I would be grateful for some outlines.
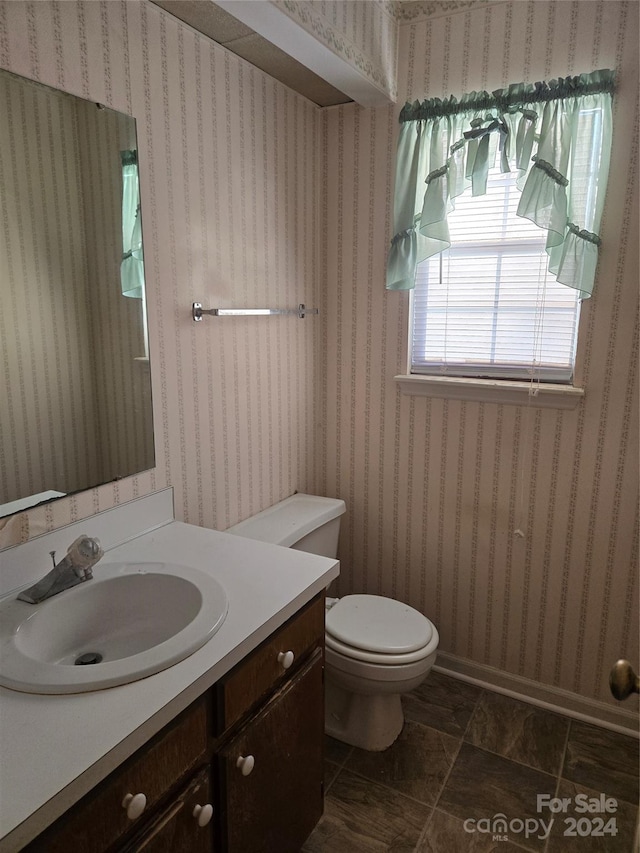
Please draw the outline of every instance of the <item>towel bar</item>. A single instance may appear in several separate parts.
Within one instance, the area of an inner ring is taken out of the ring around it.
[[[238,308],[220,308],[204,309],[199,301],[192,303],[192,314],[193,320],[197,322],[202,321],[204,315],[217,316],[250,316],[273,315],[295,315],[302,319],[308,315],[318,315],[319,309],[308,309],[303,303],[299,304],[297,308],[289,309],[260,309]]]

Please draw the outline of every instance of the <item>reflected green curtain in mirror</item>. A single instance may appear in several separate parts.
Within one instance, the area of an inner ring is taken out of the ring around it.
[[[142,246],[141,212],[137,155],[136,150],[121,151],[122,165],[122,182],[123,186],[122,199],[123,252],[121,266],[121,289],[124,296],[144,299],[144,268]]]

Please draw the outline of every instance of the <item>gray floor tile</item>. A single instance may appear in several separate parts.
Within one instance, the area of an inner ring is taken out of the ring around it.
[[[555,777],[478,748],[464,742],[437,804],[437,808],[461,819],[492,819],[500,813],[509,821],[541,818],[537,810],[537,793],[555,794],[556,784]],[[543,850],[545,842],[536,836],[545,834],[541,826],[527,838],[522,833],[514,832],[518,844],[527,849]]]
[[[383,752],[375,753],[355,748],[345,764],[345,768],[390,787],[427,805],[434,804],[455,758],[461,741],[442,732],[406,720],[403,730],[393,745]]]
[[[569,723],[569,719],[501,694],[484,691],[475,709],[464,740],[482,748],[548,773],[558,775],[563,757]]]
[[[495,840],[491,832],[477,832],[474,827],[468,825],[466,830],[463,821],[439,810],[435,809],[416,848],[416,853],[493,853],[498,850],[502,853],[520,853],[524,848],[517,846],[508,839]]]
[[[551,853],[617,853],[638,853],[634,849],[634,837],[638,811],[637,804],[631,804],[620,800],[616,801],[615,812],[595,811],[582,811],[585,799],[576,801],[576,795],[587,798],[586,802],[593,807],[600,798],[601,793],[561,779],[558,794],[558,798],[571,800],[566,805],[566,811],[556,813],[547,851]]]
[[[341,768],[340,765],[335,764],[325,759],[324,766],[324,788],[325,794],[330,790],[331,785],[337,776]]]
[[[482,689],[462,681],[445,676],[432,670],[420,687],[403,698],[404,713],[407,720],[415,721],[455,736],[462,735],[466,728]]]
[[[335,739],[325,734],[324,742],[325,754],[325,758],[335,764],[342,765],[348,757],[351,752],[353,747]]]
[[[377,853],[381,851],[392,851],[396,853],[413,853],[430,812],[430,808],[342,769],[333,784],[325,800],[325,814],[303,848],[304,853]]]
[[[353,749],[351,745],[346,744],[325,734],[324,744],[325,754],[324,776],[325,792],[326,794],[341,768]]]
[[[362,751],[328,737],[325,741],[325,815],[303,849],[308,853],[376,853],[381,850],[406,853],[510,853],[526,850],[548,853],[632,853],[637,816],[638,778],[638,743],[633,738],[574,721],[433,672],[418,690],[404,700],[406,723],[395,745],[379,754]],[[617,811],[609,815],[575,812],[575,796],[597,797],[602,793],[617,800]],[[537,794],[569,798],[567,814],[538,811]],[[478,826],[473,822],[487,818],[491,824],[500,815],[515,823],[500,841],[485,830],[489,823]],[[518,823],[528,819],[546,822],[531,830],[529,839]],[[554,822],[548,842],[535,836],[544,832],[552,817]],[[559,763],[566,742],[567,751],[557,792]],[[564,834],[575,829],[568,817],[576,818],[576,835]],[[606,824],[609,817],[615,818],[616,835],[611,834],[615,824]]]
[[[561,775],[566,779],[630,803],[637,803],[639,792],[639,777],[638,742],[635,738],[573,720],[570,725],[566,756]]]

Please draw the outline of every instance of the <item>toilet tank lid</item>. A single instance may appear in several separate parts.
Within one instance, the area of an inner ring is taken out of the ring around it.
[[[343,500],[303,494],[295,494],[230,528],[225,532],[269,543],[289,547],[324,524],[342,515],[347,510]]]

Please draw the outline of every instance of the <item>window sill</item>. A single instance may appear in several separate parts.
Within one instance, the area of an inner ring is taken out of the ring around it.
[[[546,383],[534,385],[528,382],[520,381],[417,375],[399,375],[394,377],[403,394],[479,402],[487,402],[511,405],[529,405],[537,407],[574,410],[585,395],[584,389],[566,385]],[[536,393],[530,394],[532,386]]]

